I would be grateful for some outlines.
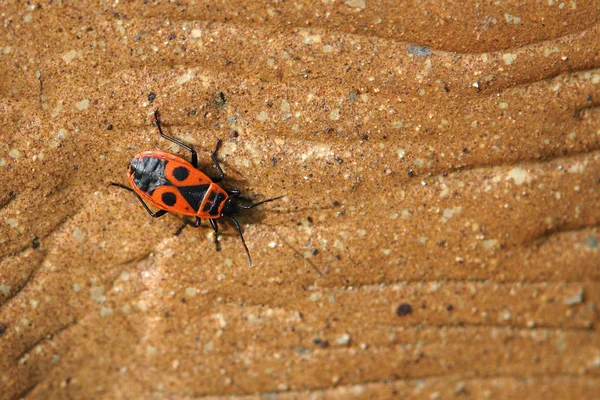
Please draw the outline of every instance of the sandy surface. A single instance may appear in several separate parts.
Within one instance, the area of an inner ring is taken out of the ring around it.
[[[215,398],[266,395],[270,398],[494,398],[591,398],[600,391],[600,337],[598,330],[600,279],[600,8],[598,1],[467,2],[348,0],[344,1],[38,2],[0,1],[0,387],[0,399],[126,398]],[[211,228],[187,229],[173,236],[182,219],[172,215],[151,219],[130,192],[108,185],[110,181],[125,183],[127,160],[143,150],[160,150],[189,155],[159,137],[151,115],[158,107],[167,133],[196,146],[203,170],[211,171],[209,153],[218,138],[224,139],[220,159],[228,178],[224,184],[258,200],[286,193],[287,198],[239,216],[256,266],[250,269],[233,227],[222,224],[221,252],[214,251]]]

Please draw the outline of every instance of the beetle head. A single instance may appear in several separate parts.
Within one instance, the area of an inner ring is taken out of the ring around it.
[[[221,214],[221,216],[230,216],[234,215],[237,211],[238,208],[234,198],[231,197],[226,200],[223,208]]]

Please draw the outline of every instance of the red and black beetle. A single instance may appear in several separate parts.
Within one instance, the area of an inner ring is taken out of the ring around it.
[[[286,195],[283,195],[247,205],[240,204],[239,199],[248,200],[241,197],[239,190],[227,190],[216,184],[224,179],[224,174],[216,157],[221,142],[219,138],[211,156],[215,167],[220,174],[212,179],[198,169],[197,154],[193,148],[163,133],[157,111],[153,113],[160,136],[192,152],[191,163],[178,156],[169,153],[158,151],[146,151],[137,155],[130,160],[128,167],[128,178],[130,187],[117,183],[111,182],[111,184],[128,190],[134,193],[150,216],[157,218],[163,216],[168,212],[196,218],[195,223],[186,222],[177,232],[181,231],[187,223],[195,227],[199,227],[202,219],[208,219],[215,232],[214,241],[218,251],[218,226],[216,220],[225,217],[232,221],[238,232],[247,253],[249,265],[253,266],[249,250],[244,239],[240,225],[233,215],[240,209],[250,209],[259,205],[279,199]],[[146,203],[160,209],[156,212],[152,212]]]

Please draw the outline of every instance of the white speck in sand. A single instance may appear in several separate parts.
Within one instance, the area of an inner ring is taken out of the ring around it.
[[[228,324],[225,319],[223,313],[217,313],[213,315],[212,318],[217,320],[221,329],[227,328]]]
[[[90,295],[91,299],[99,303],[100,303],[104,302],[105,298],[104,293],[104,287],[102,286],[94,286],[90,288]]]
[[[335,339],[336,343],[340,345],[347,345],[350,343],[351,337],[349,334],[346,333],[339,336]]]
[[[514,16],[508,13],[505,13],[504,16],[505,16],[505,20],[510,23],[511,22],[515,23],[513,24],[518,24],[521,22],[521,18],[519,17]]]
[[[83,231],[79,228],[75,228],[73,232],[73,235],[76,240],[81,243],[82,242],[84,241],[84,235]]]
[[[70,52],[65,53],[62,57],[66,64],[70,64],[74,59],[79,58],[80,58],[80,56],[77,51],[73,50],[68,51]]]
[[[112,315],[113,314],[113,310],[111,308],[107,307],[101,307],[100,313],[101,317],[107,317]]]
[[[565,305],[570,306],[576,305],[582,303],[584,300],[584,292],[582,288],[579,288],[577,292],[573,295],[567,297],[564,301]]]
[[[77,109],[81,111],[86,109],[89,107],[90,103],[89,99],[85,99],[76,103],[75,106]]]
[[[482,246],[484,249],[485,250],[489,250],[498,247],[498,240],[494,239],[490,239],[486,240],[483,240],[482,242]]]
[[[556,47],[552,47],[550,48],[545,48],[544,51],[544,57],[547,57],[551,55],[551,54],[558,53],[560,52],[560,48]]]
[[[268,113],[264,111],[261,111],[256,118],[257,118],[257,120],[261,122],[265,122],[269,117]]]
[[[531,177],[527,171],[523,168],[519,167],[515,167],[508,172],[506,180],[513,179],[513,180],[517,185],[521,185],[526,182],[530,182],[531,181]]]
[[[345,2],[348,6],[357,8],[361,10],[365,8],[366,8],[366,0],[346,0]]]
[[[462,206],[457,206],[459,207],[449,208],[445,208],[443,212],[444,219],[445,218],[449,219],[451,218],[456,214],[460,214],[462,211]]]
[[[186,83],[192,80],[195,76],[195,72],[192,70],[188,70],[177,79],[176,83],[179,85],[185,84]]]
[[[332,110],[329,117],[330,117],[330,119],[335,121],[339,120],[340,116],[340,110],[336,108]]]
[[[506,65],[510,65],[517,59],[517,55],[513,53],[504,53],[502,57]]]

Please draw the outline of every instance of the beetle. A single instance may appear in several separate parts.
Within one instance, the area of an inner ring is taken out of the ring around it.
[[[198,157],[194,148],[164,134],[161,125],[157,109],[154,113],[155,123],[162,138],[166,139],[191,152],[191,163],[180,157],[172,154],[160,151],[145,151],[133,157],[128,164],[128,179],[130,187],[119,183],[110,182],[110,184],[133,192],[151,217],[158,218],[169,212],[182,215],[195,217],[195,224],[187,221],[177,230],[176,235],[188,224],[199,228],[202,219],[208,219],[215,233],[214,240],[217,251],[219,251],[217,219],[226,217],[233,223],[237,230],[245,249],[250,267],[252,262],[249,250],[244,239],[240,225],[233,215],[240,209],[250,209],[265,203],[280,199],[283,195],[247,205],[240,204],[238,200],[249,200],[242,197],[240,190],[226,190],[217,183],[224,180],[224,173],[217,159],[216,155],[221,143],[219,138],[211,154],[211,158],[215,168],[220,172],[218,176],[211,178],[198,169]],[[158,208],[158,212],[153,212],[146,203]]]

